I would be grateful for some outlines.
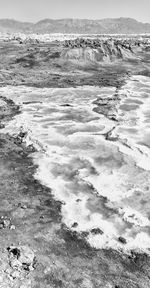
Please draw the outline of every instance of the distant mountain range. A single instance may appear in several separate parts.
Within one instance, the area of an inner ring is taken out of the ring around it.
[[[133,34],[150,33],[150,23],[145,23],[139,22],[134,19],[130,18],[118,18],[112,19],[108,18],[108,19],[97,20],[77,19],[61,19],[57,20],[51,19],[45,19],[40,21],[36,23],[21,22],[9,19],[0,19],[0,32],[8,32],[13,33],[17,32],[30,33],[38,33],[42,34],[49,33],[61,33],[94,34]]]

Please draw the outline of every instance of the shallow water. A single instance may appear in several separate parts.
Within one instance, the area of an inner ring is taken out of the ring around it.
[[[112,96],[116,93],[116,88],[106,88],[90,87],[59,89],[41,89],[22,87],[8,87],[0,88],[1,95],[13,99],[16,103],[21,105],[22,113],[14,118],[3,131],[16,134],[22,129],[28,131],[27,144],[33,143],[39,151],[33,154],[34,161],[39,167],[35,176],[45,185],[51,187],[55,198],[62,201],[62,221],[71,229],[79,232],[88,231],[87,241],[96,248],[107,248],[111,247],[127,251],[131,249],[143,249],[148,252],[150,247],[150,213],[149,209],[150,197],[150,155],[149,151],[150,129],[150,112],[150,78],[137,76],[131,78],[118,92],[122,99],[119,105],[117,115],[118,122],[108,119],[104,116],[93,111],[95,101],[99,96],[105,98]],[[112,130],[112,136],[116,137],[117,141],[109,141],[105,139],[105,134]],[[127,244],[121,244],[118,240],[119,235],[127,239]],[[101,233],[94,234],[92,229],[99,228]]]

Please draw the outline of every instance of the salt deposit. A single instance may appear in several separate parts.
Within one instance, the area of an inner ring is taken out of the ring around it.
[[[26,139],[27,144],[33,143],[38,151],[33,154],[33,158],[38,167],[35,177],[45,185],[51,187],[55,198],[62,201],[62,221],[71,229],[80,233],[86,230],[89,234],[86,238],[91,245],[97,248],[115,248],[127,252],[131,249],[139,249],[149,252],[150,245],[149,226],[149,206],[150,198],[149,194],[150,180],[150,158],[149,147],[150,127],[148,122],[149,118],[150,99],[149,97],[150,85],[148,77],[133,76],[119,91],[114,88],[82,87],[63,89],[42,89],[23,87],[6,87],[0,88],[1,95],[12,99],[21,106],[21,114],[16,116],[2,131],[16,135],[22,128],[29,133]],[[118,93],[121,99],[117,113],[117,121],[110,120],[105,116],[93,111],[95,99],[101,96],[105,99]],[[95,235],[90,232],[93,228],[98,228],[104,233]],[[109,131],[116,140],[112,141],[106,140],[106,135]],[[120,236],[126,238],[126,245],[117,240]]]

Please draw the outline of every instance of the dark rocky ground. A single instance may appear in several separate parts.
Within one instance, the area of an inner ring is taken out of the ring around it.
[[[111,43],[106,41],[98,44],[97,48],[97,42],[86,44],[78,41],[81,47],[74,47],[74,41],[69,44],[65,44],[69,42],[41,43],[26,43],[18,44],[21,43],[17,41],[7,42],[0,42],[0,85],[25,85],[39,87],[74,87],[82,85],[115,86],[120,85],[125,77],[130,73],[146,75],[150,73],[148,65],[149,54],[150,54],[149,46],[138,42],[133,45],[129,42],[128,44],[123,42],[115,42]],[[86,47],[82,48],[83,43]],[[71,44],[71,47],[65,47]],[[94,48],[90,47],[95,44]]]
[[[95,250],[88,246],[84,239],[83,235],[78,235],[68,230],[61,222],[61,203],[55,200],[52,195],[50,189],[41,185],[33,176],[36,168],[33,164],[31,156],[34,149],[31,145],[28,149],[22,141],[23,135],[19,135],[15,138],[9,136],[1,133],[0,136],[0,287],[5,288],[11,287],[22,288],[91,288],[146,288],[150,287],[150,258],[144,254],[137,254],[133,253],[129,256],[122,254],[112,250]],[[0,69],[1,85],[30,85],[40,87],[66,87],[86,84],[91,85],[112,85],[117,86],[122,84],[129,72],[127,67],[132,67],[127,63],[122,63],[122,67],[114,63],[106,67],[93,64],[93,70],[88,69],[88,64],[78,68],[76,64],[54,60],[52,56],[61,46],[44,44],[33,46],[21,45],[9,43],[0,43],[1,54],[0,59]],[[14,115],[19,112],[19,108],[13,102],[1,97],[0,98],[4,105],[0,107],[0,126],[2,129],[6,122],[11,120]],[[137,67],[143,71],[149,72],[143,59],[143,64],[136,63]]]

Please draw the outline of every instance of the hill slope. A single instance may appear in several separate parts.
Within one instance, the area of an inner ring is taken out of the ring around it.
[[[23,22],[7,19],[0,19],[0,32],[14,32],[35,33],[39,33],[43,34],[48,33],[67,33],[90,34],[112,34],[110,33],[119,34],[131,34],[138,33],[136,34],[145,33],[150,33],[150,23],[145,23],[139,22],[134,19],[130,18],[118,18],[114,19],[91,20],[83,19],[58,19],[60,20],[46,19],[42,20],[34,24],[33,23]]]
[[[11,19],[0,19],[0,32],[11,32],[9,33],[18,32],[26,32],[29,30],[27,29],[32,29],[32,28],[34,24],[27,22],[22,22]]]

